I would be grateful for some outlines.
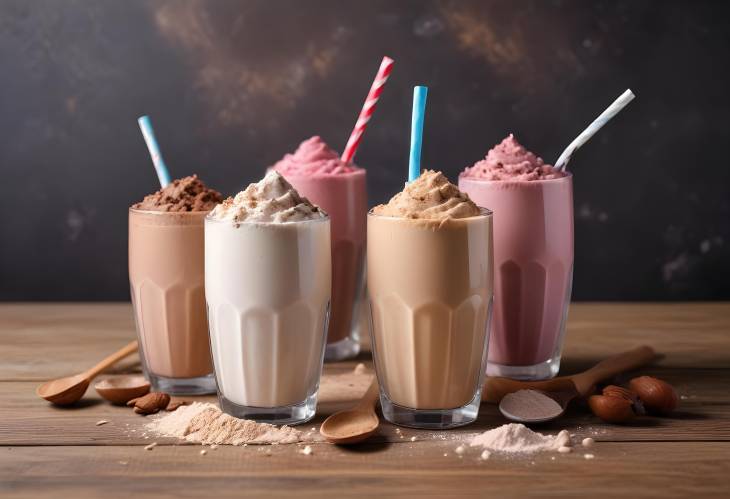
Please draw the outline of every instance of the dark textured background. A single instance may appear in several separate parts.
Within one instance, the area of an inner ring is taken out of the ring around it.
[[[156,178],[136,123],[138,115],[150,114],[173,177],[196,173],[228,195],[260,177],[266,167],[310,135],[319,134],[339,151],[344,145],[382,55],[391,55],[397,62],[356,160],[368,169],[371,204],[384,201],[401,187],[406,175],[412,85],[429,85],[423,166],[444,170],[452,179],[512,130],[527,147],[551,161],[592,118],[629,86],[639,97],[574,157],[576,225],[575,300],[620,300],[730,299],[730,128],[727,117],[730,103],[730,2],[602,1],[322,1],[2,0],[0,4],[0,210],[0,300],[88,300],[127,299],[126,234],[127,206],[156,188]]]

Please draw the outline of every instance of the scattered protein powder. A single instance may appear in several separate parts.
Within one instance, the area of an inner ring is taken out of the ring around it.
[[[214,404],[196,402],[188,406],[182,406],[174,412],[166,414],[152,421],[145,426],[147,430],[160,436],[180,438],[193,443],[226,445],[265,444],[284,444],[308,441],[317,441],[319,437],[308,437],[302,432],[288,426],[277,426],[236,418],[224,413]]]
[[[543,451],[555,451],[562,447],[570,447],[570,437],[567,431],[563,430],[554,436],[540,434],[531,430],[524,425],[512,423],[485,432],[474,437],[469,444],[473,447],[480,446],[491,451],[513,454],[530,454]]]

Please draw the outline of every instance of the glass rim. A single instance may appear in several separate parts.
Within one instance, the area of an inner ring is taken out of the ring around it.
[[[434,223],[443,223],[444,219],[411,218],[400,217],[385,215],[381,215],[373,213],[374,207],[368,210],[367,216],[370,217],[387,219],[398,220],[416,221],[423,223],[433,222]],[[480,211],[479,215],[473,215],[475,216],[456,218],[451,217],[448,219],[455,222],[458,221],[465,221],[483,218],[488,218],[493,216],[493,211],[485,207],[477,206]]]
[[[215,224],[227,224],[233,226],[247,225],[254,226],[290,226],[299,224],[303,225],[308,224],[315,224],[319,223],[330,222],[331,218],[326,212],[322,211],[321,212],[324,216],[322,217],[311,219],[280,222],[266,221],[247,221],[245,220],[239,221],[224,219],[216,219],[211,217],[209,212],[205,217],[205,221]]]
[[[146,215],[159,216],[167,216],[190,217],[206,217],[213,210],[189,211],[167,211],[155,210],[143,209],[135,208],[130,206],[128,210],[130,213],[134,213]]]
[[[470,181],[493,184],[510,184],[515,185],[534,184],[538,184],[564,181],[568,179],[572,179],[573,175],[571,171],[565,171],[565,175],[561,177],[549,179],[538,179],[526,181],[524,180],[493,180],[480,178],[476,177],[464,176],[463,172],[458,176],[458,180],[462,180]]]

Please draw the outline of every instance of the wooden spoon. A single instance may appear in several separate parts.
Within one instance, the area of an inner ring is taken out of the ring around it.
[[[93,387],[99,395],[113,404],[124,405],[130,400],[146,395],[150,390],[151,386],[149,382],[144,376],[140,375],[126,376],[127,375],[104,379],[96,383]]]
[[[485,393],[489,393],[489,399],[499,398],[500,404],[500,410],[504,416],[511,420],[526,423],[538,423],[552,420],[562,415],[570,402],[577,397],[584,397],[592,393],[597,383],[622,373],[642,367],[650,363],[657,356],[650,346],[642,346],[632,350],[613,356],[600,362],[588,370],[572,376],[550,380],[534,382],[523,382],[498,378],[491,378],[490,387],[485,383]],[[539,416],[522,413],[518,404],[506,404],[505,396],[521,390],[534,390],[534,403],[540,404],[540,396],[549,397],[558,403],[562,410]]]
[[[105,369],[116,363],[120,360],[137,351],[139,343],[135,340],[113,354],[109,356],[90,369],[82,373],[71,376],[49,381],[39,386],[36,390],[36,394],[54,404],[63,406],[72,404],[80,399],[86,391],[92,379]]]
[[[379,425],[379,419],[375,411],[375,407],[379,397],[379,388],[377,377],[373,376],[373,381],[360,401],[354,408],[336,413],[328,417],[322,424],[319,433],[329,441],[336,444],[352,444],[360,442],[371,436],[377,429]]]

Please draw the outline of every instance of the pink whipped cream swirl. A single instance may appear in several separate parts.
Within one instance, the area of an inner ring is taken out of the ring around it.
[[[350,163],[345,163],[341,161],[339,155],[332,149],[318,136],[313,136],[300,144],[296,151],[292,154],[287,154],[272,167],[286,177],[288,175],[297,175],[308,176],[320,174],[340,174],[353,173],[361,169]]]
[[[529,181],[554,179],[566,176],[565,172],[556,169],[552,166],[544,163],[543,159],[530,152],[515,139],[515,135],[511,134],[489,151],[485,159],[481,160],[471,167],[467,167],[461,175],[465,177],[496,181]]]

